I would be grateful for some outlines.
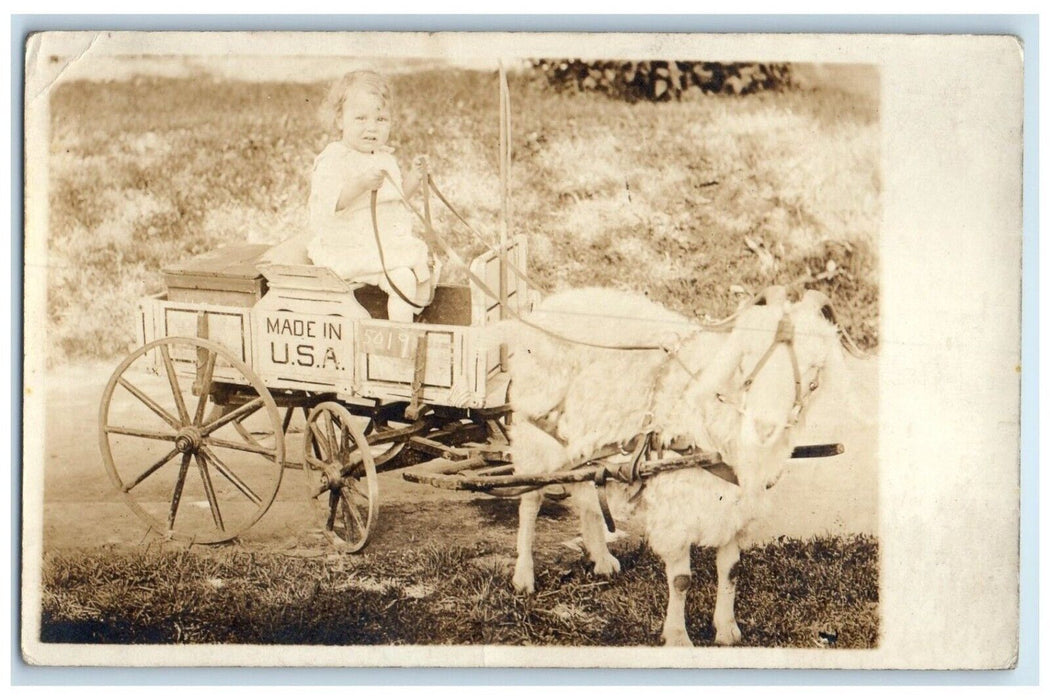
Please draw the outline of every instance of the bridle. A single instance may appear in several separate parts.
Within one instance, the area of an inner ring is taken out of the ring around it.
[[[792,368],[795,392],[794,401],[785,427],[792,428],[797,424],[806,403],[819,386],[820,367],[817,368],[815,378],[808,384],[808,392],[803,395],[801,374],[797,357],[794,346],[795,333],[794,322],[785,310],[778,324],[774,338],[770,345],[743,382],[743,395],[749,391],[756,378],[776,349],[778,345],[784,344],[788,351]],[[716,393],[718,401],[736,408],[742,415],[744,411],[742,406],[731,401],[723,393]]]

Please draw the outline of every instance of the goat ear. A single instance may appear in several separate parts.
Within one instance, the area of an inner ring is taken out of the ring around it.
[[[812,308],[814,312],[818,312],[829,322],[837,325],[837,321],[830,298],[825,294],[816,290],[806,290],[799,302],[801,306]]]
[[[785,287],[781,286],[770,286],[763,290],[755,300],[754,305],[759,306],[783,306],[787,298],[787,292]]]

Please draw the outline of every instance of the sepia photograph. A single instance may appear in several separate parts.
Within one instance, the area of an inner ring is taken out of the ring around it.
[[[942,274],[897,214],[929,181],[899,179],[915,146],[900,147],[898,55],[937,54],[936,39],[730,36],[373,34],[56,32],[31,36],[26,55],[26,409],[23,560],[23,658],[37,664],[769,667],[1001,667],[1016,658],[1018,309],[998,314],[993,346],[963,370],[986,376],[1007,412],[964,429],[946,409],[916,428],[906,414],[935,399],[968,412],[967,400],[951,401],[951,364],[924,317],[952,294],[1018,305],[1020,273],[1020,123],[1006,127],[997,178],[1002,231],[959,229],[958,256]],[[989,540],[961,545],[987,548],[987,590],[923,578],[912,567],[973,567],[974,555],[918,537],[916,511],[938,532],[954,529],[943,496],[954,453],[900,455],[911,439],[934,451],[926,435],[956,436],[960,453],[987,441],[987,512],[1003,515]],[[996,596],[998,604],[971,613],[990,637],[964,653],[948,644],[909,656],[906,629]],[[1021,55],[993,41],[948,47],[990,52],[988,86],[1002,85],[1004,116],[1019,118]],[[987,244],[1003,255],[981,261],[986,287],[947,289]],[[960,334],[988,309],[966,304]],[[932,208],[952,208],[932,184],[925,190]],[[985,120],[962,113],[957,136]],[[920,379],[926,357],[944,373]],[[905,282],[926,264],[924,288]],[[916,239],[943,241],[936,226]],[[929,605],[904,603],[925,590]],[[1005,608],[992,630],[983,621]]]

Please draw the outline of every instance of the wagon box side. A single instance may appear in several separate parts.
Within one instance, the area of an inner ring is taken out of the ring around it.
[[[418,384],[420,400],[428,404],[468,408],[485,406],[485,376],[477,374],[479,353],[478,332],[471,327],[415,323],[407,324],[374,319],[358,321],[355,348],[356,391],[365,397],[385,399],[413,399]]]
[[[267,294],[252,310],[255,345],[254,368],[269,388],[329,392],[349,395],[353,393],[355,320],[369,316],[355,298],[352,286],[324,267],[307,265],[266,264],[260,267],[270,286]]]
[[[207,339],[217,343],[230,352],[236,358],[250,367],[253,363],[252,327],[250,309],[242,306],[230,306],[170,300],[167,294],[158,294],[141,300],[139,306],[140,311],[139,338],[143,345],[165,337],[182,337]],[[179,376],[194,377],[197,371],[197,355],[189,352],[183,356],[176,350],[172,358]],[[236,384],[244,384],[245,380],[242,374],[220,359],[213,373],[217,381]],[[159,357],[153,357],[153,369],[159,371]]]
[[[486,290],[476,283],[471,283],[472,326],[481,327],[497,322],[504,317],[505,312],[501,313],[500,300],[489,293],[498,293],[500,288],[501,266],[500,254],[494,249],[475,258],[470,267],[471,274],[484,283]],[[506,261],[506,297],[507,311],[510,315],[526,313],[537,300],[537,291],[529,289],[528,280],[518,272],[527,270],[527,238],[520,234],[513,237],[506,246],[503,256]],[[478,373],[490,379],[501,372],[499,347],[480,349]]]

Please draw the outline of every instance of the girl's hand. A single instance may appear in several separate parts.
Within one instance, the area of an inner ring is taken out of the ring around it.
[[[411,166],[411,171],[422,178],[426,176],[428,172],[428,164],[426,156],[422,155],[418,155],[413,160]]]
[[[384,171],[380,169],[374,169],[367,172],[361,176],[360,181],[361,186],[367,191],[378,190],[382,184],[384,176]]]

